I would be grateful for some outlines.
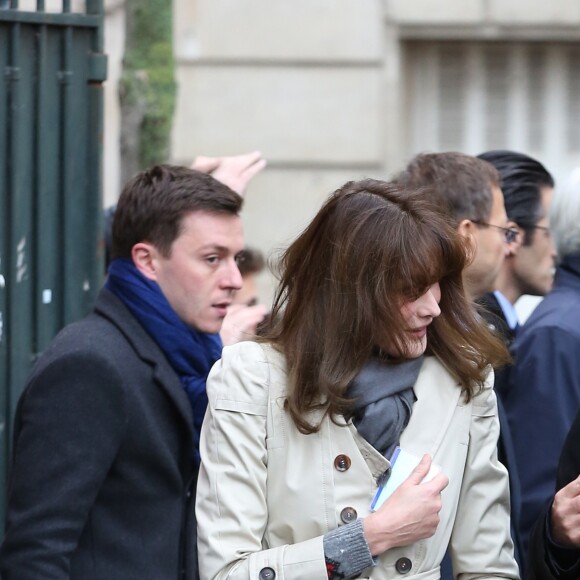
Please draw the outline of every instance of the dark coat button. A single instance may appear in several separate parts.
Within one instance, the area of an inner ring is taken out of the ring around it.
[[[347,455],[341,454],[335,458],[334,462],[334,466],[338,471],[343,472],[347,471],[351,465],[351,459]]]
[[[395,566],[396,570],[401,574],[405,574],[411,571],[412,565],[412,563],[410,559],[405,557],[401,557],[403,558],[400,558],[396,561]]]
[[[358,516],[357,512],[354,508],[350,507],[345,507],[341,512],[340,517],[343,523],[347,524],[352,522],[356,520]]]
[[[275,571],[271,568],[269,567],[265,567],[263,568],[262,568],[259,574],[259,580],[274,580],[276,577]]]

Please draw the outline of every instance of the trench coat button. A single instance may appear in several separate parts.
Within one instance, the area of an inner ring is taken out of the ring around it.
[[[401,557],[403,558],[400,558],[396,561],[395,566],[396,570],[401,574],[405,574],[411,571],[412,565],[412,563],[410,559],[405,557]]]
[[[269,567],[265,567],[263,568],[262,568],[259,574],[259,580],[274,580],[276,577],[275,571],[271,568]]]
[[[344,454],[341,454],[336,457],[334,461],[334,468],[340,472],[345,472],[350,468],[351,464],[351,458]]]
[[[356,520],[358,516],[357,512],[354,508],[350,507],[346,507],[341,511],[340,516],[341,519],[343,523],[347,524],[352,522]]]

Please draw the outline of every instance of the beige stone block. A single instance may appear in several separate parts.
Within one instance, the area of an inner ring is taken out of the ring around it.
[[[104,45],[108,58],[107,79],[104,84],[104,134],[103,157],[103,203],[105,207],[114,204],[120,194],[121,184],[120,134],[121,130],[121,114],[119,98],[119,82],[122,72],[122,60],[124,51],[126,31],[125,10],[122,2],[115,3],[109,0],[105,16],[104,39]]]
[[[266,168],[264,172],[255,178],[247,191],[245,206],[242,213],[247,244],[260,249],[266,257],[275,262],[281,251],[291,243],[308,224],[331,193],[348,181],[365,177],[384,178],[379,171],[348,170],[344,169],[330,170],[291,170]],[[272,298],[276,284],[274,276],[270,273],[264,273],[258,280],[259,295],[262,301],[269,304]]]
[[[174,25],[176,54],[182,58],[286,60],[338,60],[356,61],[380,58],[381,52],[382,22],[381,0],[175,0]]]
[[[178,96],[172,143],[172,158],[179,160],[189,159],[198,154],[229,154],[258,149],[270,160],[294,164],[308,164],[325,163],[355,165],[381,162],[381,128],[382,100],[381,69],[375,68],[277,67],[180,67],[178,74]]]
[[[482,22],[485,17],[484,0],[385,0],[386,4],[387,18],[391,21],[410,25],[433,24],[470,24]],[[508,3],[511,0],[503,0]]]
[[[533,24],[537,25],[556,24],[569,26],[580,23],[580,3],[572,0],[552,0],[548,2],[544,0],[490,0],[490,17],[492,21],[503,24]]]

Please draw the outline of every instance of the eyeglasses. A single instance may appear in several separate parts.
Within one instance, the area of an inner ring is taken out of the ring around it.
[[[511,243],[515,241],[518,237],[519,233],[518,229],[514,227],[504,227],[493,224],[488,223],[474,220],[470,220],[475,224],[486,227],[492,227],[503,231],[505,238],[506,243]],[[542,228],[544,226],[536,226]]]

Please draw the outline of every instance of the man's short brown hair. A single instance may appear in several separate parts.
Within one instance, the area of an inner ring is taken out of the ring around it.
[[[157,165],[133,177],[125,186],[121,194],[115,213],[112,229],[112,258],[131,258],[132,247],[139,242],[150,242],[166,257],[170,255],[172,244],[181,232],[183,218],[188,214],[195,211],[202,211],[237,215],[241,209],[243,200],[240,196],[228,187],[207,174],[181,166]]]
[[[492,187],[500,187],[500,176],[494,166],[482,159],[456,152],[445,152],[443,153],[421,154],[414,157],[409,163],[404,171],[397,177],[397,181],[408,187],[417,188],[425,187],[431,189],[439,207],[444,208],[451,217],[458,223],[463,219],[467,219],[484,222],[488,220],[491,212],[493,200]]]

